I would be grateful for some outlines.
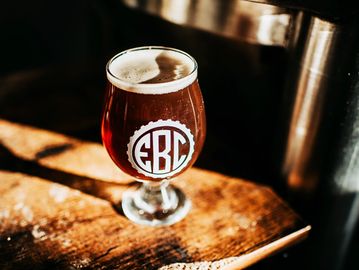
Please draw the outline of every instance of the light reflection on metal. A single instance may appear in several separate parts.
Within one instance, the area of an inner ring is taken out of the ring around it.
[[[344,140],[342,140],[341,150],[341,163],[339,164],[334,177],[337,188],[342,193],[355,192],[359,192],[359,83],[358,80],[354,88],[354,94],[351,98],[347,105],[348,114],[345,120],[344,124],[346,128],[346,131],[344,136]],[[355,74],[348,74],[348,76],[352,76]]]
[[[218,0],[196,0],[198,1],[185,0],[121,0],[129,7],[139,9],[151,14],[158,16],[171,22],[192,27],[211,32],[218,35],[257,44],[279,46],[287,47],[288,38],[294,12],[277,6],[240,0],[230,0],[226,1]]]
[[[190,0],[183,0],[181,1],[165,1],[161,7],[160,13],[170,17],[171,17],[174,22],[180,24],[186,23],[188,14],[186,11],[188,8],[190,4]]]
[[[332,69],[333,69],[335,50],[337,49],[338,37],[337,33],[341,30],[334,24],[314,17],[311,21],[303,54],[295,91],[295,97],[294,106],[291,118],[283,169],[284,173],[287,177],[288,184],[290,188],[308,191],[314,190],[317,184],[318,176],[317,160],[315,160],[314,153],[318,137],[319,126],[322,119],[323,106],[324,106],[328,89]]]
[[[359,83],[353,86],[352,82],[359,79],[356,75],[349,72],[354,62],[356,51],[355,46],[358,36],[355,23],[340,24],[323,20],[312,16],[308,30],[297,79],[295,85],[288,91],[294,91],[295,95],[293,108],[290,123],[283,169],[289,187],[293,190],[298,190],[310,192],[315,191],[318,179],[333,183],[331,187],[336,194],[359,192]],[[320,162],[324,159],[333,163],[330,168],[323,169]],[[340,123],[331,126],[328,122],[335,121],[336,117],[340,117]],[[340,144],[337,149],[328,142]],[[339,130],[329,130],[330,126],[335,127]],[[329,159],[326,159],[326,155],[330,155]]]

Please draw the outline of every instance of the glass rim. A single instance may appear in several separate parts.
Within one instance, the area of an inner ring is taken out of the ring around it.
[[[191,84],[197,79],[197,75],[198,65],[195,59],[188,53],[176,48],[164,46],[142,46],[128,49],[120,52],[115,55],[107,62],[106,67],[106,74],[109,81],[116,86],[116,84],[112,81],[119,83],[123,87],[117,87],[124,90],[128,90],[139,87],[145,92],[151,93],[151,91],[160,88],[173,88],[173,90],[167,92],[173,92],[181,89],[175,89],[177,85],[183,84],[187,80],[190,82],[182,88],[186,87]],[[133,83],[122,79],[113,74],[110,69],[111,64],[117,59],[122,56],[129,53],[139,51],[144,51],[146,50],[162,50],[174,52],[182,55],[186,57],[193,63],[193,67],[191,71],[185,76],[181,78],[172,80],[167,82],[151,83],[142,83],[144,82],[137,83]],[[193,79],[189,78],[193,77]]]

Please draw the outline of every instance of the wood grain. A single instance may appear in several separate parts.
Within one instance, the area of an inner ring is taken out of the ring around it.
[[[268,187],[258,185],[252,182],[230,177],[215,172],[193,168],[189,170],[173,183],[184,191],[192,200],[193,208],[184,220],[172,226],[152,228],[133,224],[122,215],[119,204],[123,190],[137,186],[130,178],[114,166],[101,145],[84,142],[58,134],[13,123],[0,119],[0,269],[162,269],[240,269],[252,264],[270,254],[288,246],[305,237],[311,228],[293,210]]]

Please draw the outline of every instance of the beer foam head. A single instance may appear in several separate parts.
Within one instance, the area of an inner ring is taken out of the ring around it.
[[[162,94],[177,91],[184,88],[192,83],[197,77],[197,65],[195,60],[188,54],[179,50],[165,47],[140,47],[121,52],[111,59],[107,65],[107,77],[112,84],[121,89],[137,93],[148,94]]]

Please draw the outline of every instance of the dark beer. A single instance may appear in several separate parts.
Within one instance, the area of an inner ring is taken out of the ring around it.
[[[125,172],[138,179],[157,181],[174,177],[194,164],[201,150],[204,142],[206,127],[204,105],[199,85],[197,79],[197,69],[195,61],[188,55],[182,52],[167,51],[164,47],[146,51],[136,50],[131,50],[114,57],[107,66],[107,73],[108,81],[105,106],[102,121],[102,137],[104,145],[114,162]]]

